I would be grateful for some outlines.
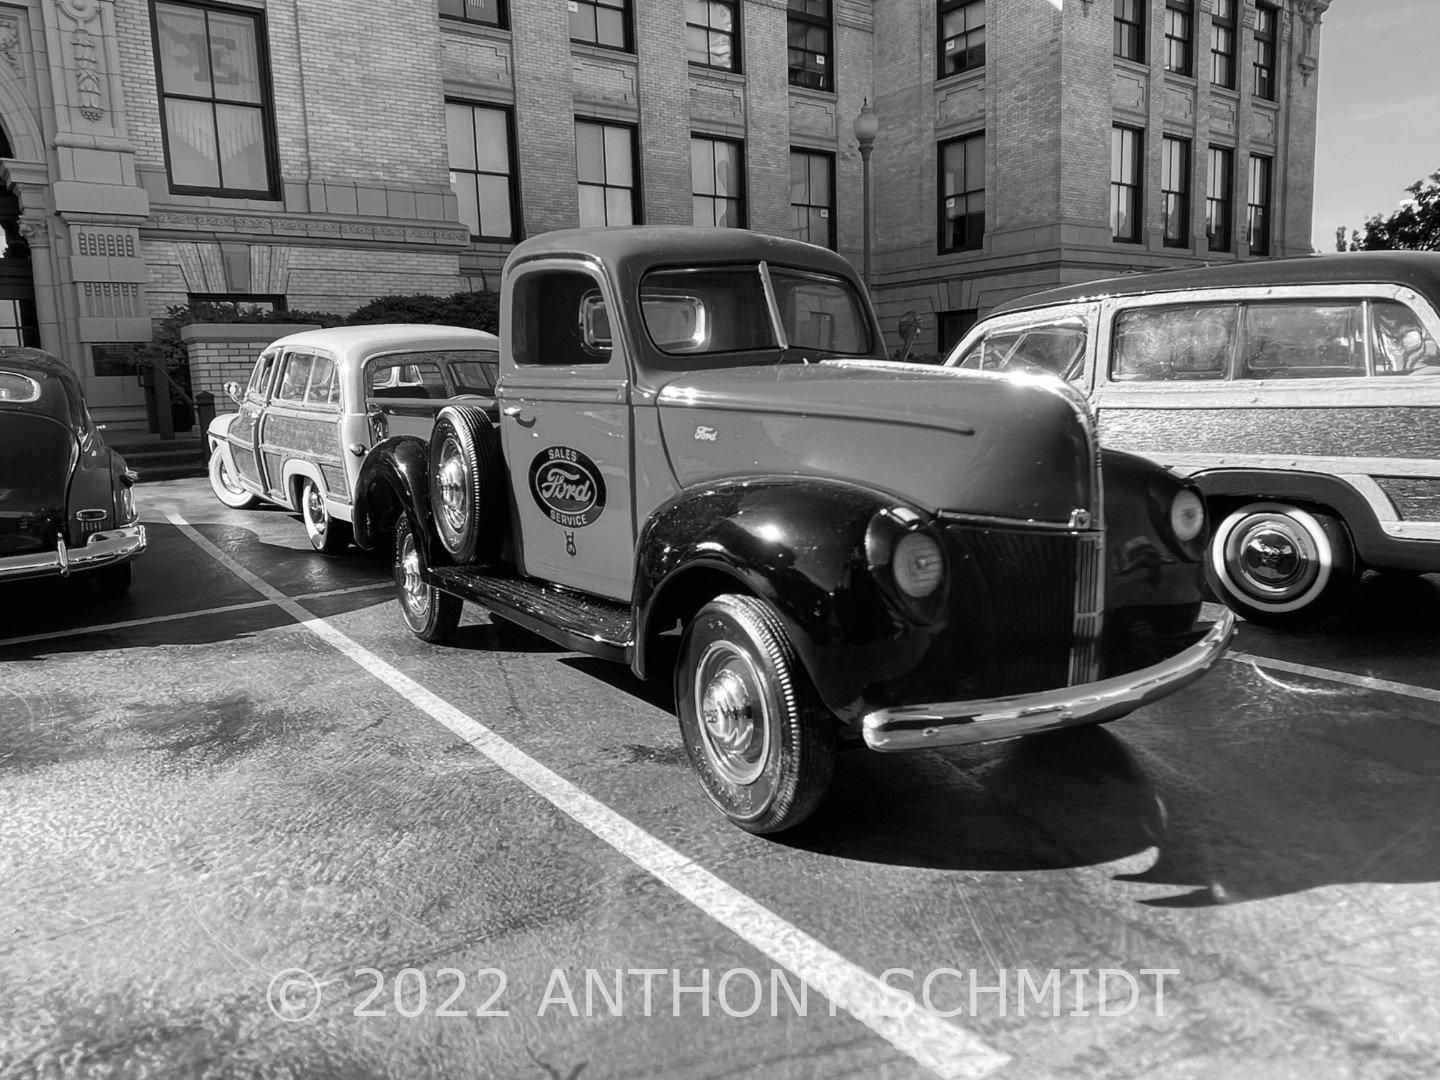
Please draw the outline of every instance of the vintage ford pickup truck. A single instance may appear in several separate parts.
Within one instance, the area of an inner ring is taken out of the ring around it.
[[[642,677],[673,677],[682,741],[710,799],[739,827],[776,833],[807,818],[827,791],[838,746],[862,743],[881,751],[972,743],[1115,719],[1187,685],[1217,663],[1233,633],[1233,616],[1201,626],[1200,564],[1207,537],[1203,503],[1191,486],[1142,458],[1101,452],[1087,403],[1059,379],[936,369],[889,362],[868,296],[847,261],[827,249],[733,229],[652,228],[554,232],[518,244],[503,271],[499,374],[493,410],[459,403],[441,410],[430,438],[390,437],[369,450],[356,483],[355,538],[363,548],[393,545],[399,611],[415,635],[438,642],[455,629],[465,599],[575,650],[627,663]]]

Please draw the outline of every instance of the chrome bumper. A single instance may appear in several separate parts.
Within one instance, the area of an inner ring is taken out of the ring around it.
[[[0,558],[0,581],[54,575],[67,576],[73,572],[91,570],[132,559],[144,551],[146,546],[146,533],[143,525],[136,524],[91,534],[85,547],[69,549],[61,539],[56,550]]]
[[[1123,675],[1087,684],[1046,691],[988,699],[886,708],[864,716],[863,737],[870,748],[886,752],[980,743],[1117,718],[1184,688],[1209,670],[1222,658],[1235,633],[1235,616],[1227,610],[1198,641],[1163,662]]]

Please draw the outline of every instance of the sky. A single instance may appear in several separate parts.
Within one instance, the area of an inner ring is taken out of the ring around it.
[[[1391,212],[1407,196],[1404,189],[1413,182],[1440,169],[1440,0],[1334,0],[1322,23],[1313,243],[1320,251],[1334,251],[1336,226],[1360,227],[1368,215]]]

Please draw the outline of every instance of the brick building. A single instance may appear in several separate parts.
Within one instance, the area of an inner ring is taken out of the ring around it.
[[[835,246],[859,262],[863,242],[860,156],[850,126],[868,97],[880,122],[874,155],[874,282],[887,331],[908,307],[931,315],[919,350],[930,351],[992,305],[1025,291],[1142,266],[1308,250],[1319,20],[1329,0],[1322,0],[831,0],[226,0],[9,0],[0,3],[0,340],[31,341],[66,357],[84,376],[98,418],[137,424],[144,398],[124,363],[124,343],[149,340],[153,318],[189,299],[223,299],[344,313],[375,295],[489,286],[516,238],[579,223],[702,222],[793,234]]]

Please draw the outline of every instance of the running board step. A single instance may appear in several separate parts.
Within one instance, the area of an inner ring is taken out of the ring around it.
[[[442,591],[477,604],[566,648],[617,662],[629,663],[634,648],[634,626],[629,604],[590,596],[519,576],[460,567],[438,567],[430,570],[431,583]]]

